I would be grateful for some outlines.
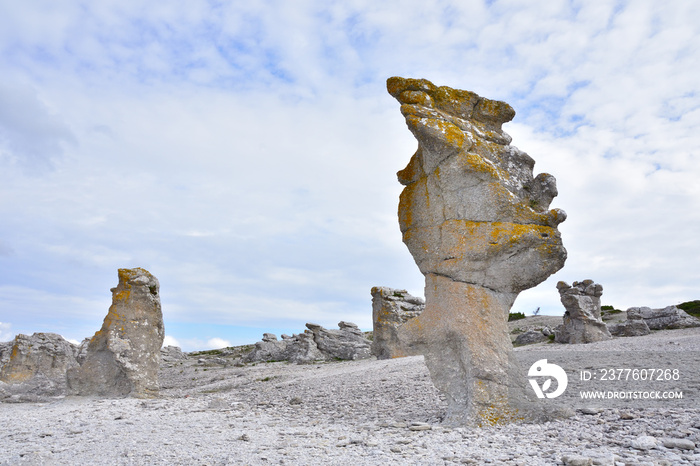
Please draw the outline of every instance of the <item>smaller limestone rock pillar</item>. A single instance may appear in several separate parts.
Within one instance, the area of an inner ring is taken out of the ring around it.
[[[409,342],[400,341],[398,328],[408,321],[420,315],[426,306],[422,298],[412,296],[405,290],[394,289],[379,286],[371,288],[373,316],[373,331],[372,354],[379,359],[387,359],[422,354],[421,352],[408,346]]]
[[[112,289],[112,304],[100,330],[90,339],[84,361],[80,367],[69,371],[68,380],[71,391],[76,395],[129,396],[146,397],[156,395],[158,391],[158,372],[160,361],[160,352],[164,338],[164,327],[159,292],[159,282],[151,273],[141,268],[118,269],[119,283],[117,287]]]
[[[574,282],[572,286],[562,281],[558,282],[557,286],[562,304],[566,309],[563,319],[563,325],[555,331],[555,341],[562,343],[580,344],[606,340],[613,338],[601,318],[601,298],[603,291],[602,285],[594,283],[593,280],[585,280],[581,282]]]

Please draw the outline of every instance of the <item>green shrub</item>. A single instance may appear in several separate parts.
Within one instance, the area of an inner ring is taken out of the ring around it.
[[[209,350],[193,352],[192,351],[191,356],[202,356],[211,355],[213,356],[222,354],[222,350],[220,349],[212,349],[214,350]]]
[[[677,307],[683,310],[689,314],[695,317],[700,318],[700,300],[694,300],[677,305]]]
[[[605,305],[601,306],[601,316],[604,315],[609,315],[622,313],[623,311],[614,308],[613,306],[609,305]]]
[[[513,313],[509,313],[509,316],[508,321],[513,321],[523,319],[526,317],[523,312],[517,312]]]

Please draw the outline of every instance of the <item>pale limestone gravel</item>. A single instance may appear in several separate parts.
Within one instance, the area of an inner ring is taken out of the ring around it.
[[[155,399],[116,399],[66,398],[50,403],[0,404],[0,464],[116,464],[209,465],[241,464],[420,465],[466,464],[546,465],[566,464],[669,465],[700,465],[700,406],[688,408],[590,410],[563,421],[475,429],[442,427],[439,423],[445,407],[431,382],[421,356],[384,361],[369,360],[297,366],[284,363],[268,363],[238,367],[225,359],[205,358],[201,361],[196,357],[183,362],[164,365],[161,371],[162,397]],[[588,345],[546,345],[518,348],[520,352],[557,351],[562,358],[584,351],[614,351],[670,347],[680,351],[700,351],[700,329],[657,332],[644,337],[620,339]]]

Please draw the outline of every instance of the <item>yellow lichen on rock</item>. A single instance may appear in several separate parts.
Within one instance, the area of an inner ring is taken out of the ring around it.
[[[66,371],[70,368],[78,365],[74,352],[74,346],[59,335],[51,333],[35,333],[30,336],[19,333],[12,342],[9,359],[0,364],[0,381],[8,385],[4,386],[16,401],[38,401],[48,397],[64,395],[66,387]]]
[[[482,98],[472,92],[436,86],[428,80],[393,77],[387,81],[387,89],[399,102],[408,127],[420,145],[406,167],[398,173],[399,180],[405,187],[399,199],[399,222],[404,241],[426,279],[426,309],[420,316],[405,323],[397,330],[407,348],[421,348],[436,386],[446,394],[449,403],[448,418],[457,423],[490,424],[539,417],[525,392],[525,380],[514,380],[514,360],[506,322],[508,311],[520,291],[537,285],[563,266],[566,255],[557,226],[565,219],[564,211],[547,209],[557,192],[554,178],[546,173],[533,177],[534,160],[527,154],[510,145],[511,138],[501,128],[514,117],[515,111],[508,103]]]
[[[151,396],[157,393],[158,387],[157,375],[160,358],[160,350],[164,337],[164,331],[158,280],[146,270],[139,268],[118,270],[119,284],[112,291],[112,304],[103,322],[102,328],[94,334],[88,345],[85,361],[80,367],[68,372],[68,379],[72,393],[82,395]]]

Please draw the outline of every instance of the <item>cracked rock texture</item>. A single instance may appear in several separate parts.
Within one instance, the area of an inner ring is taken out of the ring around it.
[[[593,280],[585,280],[581,282],[574,282],[571,286],[561,280],[557,285],[561,301],[566,310],[563,319],[563,323],[555,333],[555,340],[560,343],[580,344],[606,340],[612,338],[606,324],[601,318],[601,298],[603,291],[602,285],[594,283]]]
[[[521,334],[516,337],[513,343],[517,345],[527,345],[531,344],[540,343],[548,340],[548,336],[551,331],[547,328],[542,330],[530,329]]]
[[[524,381],[516,376],[517,361],[513,358],[507,323],[508,313],[519,292],[537,285],[563,266],[566,255],[557,226],[567,216],[559,209],[549,210],[549,204],[557,194],[555,178],[547,173],[533,176],[534,159],[510,144],[511,138],[500,127],[516,115],[507,103],[483,98],[472,92],[437,86],[427,80],[392,77],[387,82],[388,92],[399,101],[408,127],[418,141],[418,148],[405,169],[398,173],[398,179],[405,187],[401,194],[398,214],[403,240],[426,279],[424,312],[399,327],[399,335],[411,351],[424,354],[433,382],[446,395],[448,406],[446,422],[452,424],[493,424],[525,419],[541,419],[544,414],[539,404],[527,398]]]
[[[372,353],[379,359],[385,359],[415,355],[400,338],[398,329],[407,321],[420,315],[425,307],[425,302],[422,298],[412,296],[405,290],[382,287],[371,288],[373,316],[373,330]]]
[[[0,344],[0,398],[9,401],[39,401],[51,397],[65,395],[66,389],[66,371],[79,365],[76,359],[78,348],[56,333],[35,333],[30,336],[22,334],[17,335],[13,341],[6,343]]]
[[[642,307],[630,308],[628,311],[628,316],[631,311],[639,314],[651,330],[688,328],[700,326],[700,320],[688,314],[684,311],[675,306],[668,306],[661,309],[652,309],[648,307]]]
[[[298,364],[309,364],[317,361],[338,360],[350,360],[365,359],[371,356],[370,347],[371,343],[355,323],[341,321],[338,325],[340,330],[330,330],[313,323],[307,323],[305,332],[291,336],[283,335],[282,340],[278,340],[275,334],[264,333],[262,341],[256,343],[252,351],[243,358],[243,362],[287,361]]]
[[[641,336],[649,334],[650,330],[647,324],[641,315],[638,308],[630,308],[626,313],[626,320],[620,323],[608,325],[608,329],[612,335],[616,336],[625,337]]]
[[[164,327],[159,292],[159,281],[147,271],[141,268],[118,270],[119,282],[117,287],[112,289],[112,304],[100,330],[89,341],[82,366],[68,370],[68,381],[71,394],[82,395],[149,397],[158,394],[158,372],[164,335]]]
[[[161,362],[168,363],[178,362],[187,359],[188,357],[186,353],[183,353],[180,347],[174,346],[168,345],[170,346],[165,346],[160,350],[161,356]]]

